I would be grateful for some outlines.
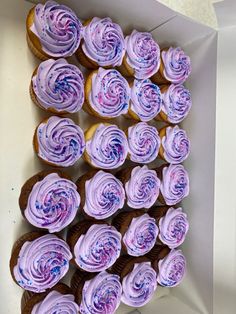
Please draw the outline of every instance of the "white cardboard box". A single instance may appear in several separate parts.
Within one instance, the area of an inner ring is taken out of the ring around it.
[[[192,143],[191,155],[185,164],[190,173],[191,185],[191,193],[183,203],[191,224],[190,232],[183,247],[188,263],[187,277],[179,287],[172,289],[160,288],[151,303],[132,313],[157,314],[195,314],[199,313],[206,314],[216,313],[221,314],[235,313],[233,303],[236,278],[235,265],[235,196],[234,187],[236,151],[236,145],[232,143],[231,136],[235,134],[233,121],[236,111],[236,106],[233,102],[233,92],[236,86],[233,80],[236,73],[236,62],[234,56],[236,49],[232,36],[236,34],[236,21],[231,9],[232,1],[228,0],[216,4],[218,13],[222,16],[223,29],[218,31],[193,21],[173,11],[154,0],[85,0],[64,0],[59,2],[67,4],[76,11],[79,17],[83,19],[92,16],[110,16],[120,23],[125,32],[134,28],[150,31],[161,45],[181,45],[192,58],[192,74],[186,85],[191,90],[193,101],[191,113],[182,125],[187,131]],[[0,222],[0,314],[20,313],[20,300],[22,291],[11,279],[8,263],[13,242],[30,228],[21,216],[18,206],[18,198],[21,187],[25,180],[44,167],[35,156],[32,147],[32,138],[35,127],[45,115],[42,111],[32,104],[28,91],[31,74],[39,61],[30,53],[25,40],[25,20],[28,10],[32,7],[31,3],[18,0],[0,0],[1,46],[0,50],[1,110],[0,120],[1,148],[0,162],[1,168],[0,185],[1,191],[0,195],[2,216]],[[72,117],[85,128],[90,124],[86,114]],[[116,313],[122,314],[129,313],[135,310],[122,305]],[[227,4],[232,17],[230,25],[224,25],[228,12],[224,12]],[[69,171],[76,179],[79,175],[77,169],[81,167],[80,162],[77,168],[73,167]],[[217,143],[216,158],[215,168],[215,143]],[[83,166],[82,172],[87,169]]]

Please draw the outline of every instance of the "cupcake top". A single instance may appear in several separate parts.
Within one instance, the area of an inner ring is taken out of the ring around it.
[[[23,289],[38,293],[44,292],[47,289],[51,288],[58,283],[61,278],[66,274],[69,268],[69,262],[72,257],[69,247],[66,242],[54,235],[47,234],[32,241],[26,241],[21,248],[19,254],[16,265],[13,270],[15,279],[17,282]]]
[[[131,88],[131,98],[130,107],[133,112],[138,116],[141,121],[147,122],[151,120],[157,116],[161,109],[161,105],[162,101],[161,95],[160,88],[156,85],[149,79],[139,80],[135,79]]]
[[[126,304],[133,307],[140,307],[144,305],[149,302],[153,295],[157,287],[157,277],[156,272],[151,266],[151,262],[144,262],[140,263],[135,263],[133,270],[129,274],[124,277],[122,282],[123,292],[121,297],[121,301]]]
[[[183,50],[179,47],[175,48],[171,47],[167,50],[163,50],[161,53],[161,57],[164,65],[164,68],[163,73],[165,78],[169,81],[176,84],[180,84],[184,83],[189,76],[191,71],[191,65],[189,56],[187,56]]]
[[[125,192],[122,183],[113,175],[104,171],[100,170],[91,179],[86,181],[85,186],[85,199],[84,210],[87,215],[96,219],[106,219],[112,215],[124,206]]]
[[[181,245],[184,241],[189,228],[189,223],[187,217],[187,215],[183,212],[181,207],[177,208],[170,207],[166,213],[165,216],[161,217],[158,224],[159,226],[159,232],[160,230],[159,236],[160,240],[170,248],[172,249],[177,247]]]
[[[172,249],[168,255],[163,259],[158,262],[158,266],[159,272],[158,271],[157,281],[161,286],[172,287],[177,286],[182,280],[185,274],[186,270],[186,260],[181,250],[178,250]]]
[[[74,249],[75,261],[81,269],[90,272],[99,272],[107,269],[113,265],[120,254],[121,248],[121,234],[113,227],[106,224],[93,224],[86,233],[81,235],[75,245]]]
[[[40,64],[37,69],[37,73],[32,77],[32,84],[33,90],[40,105],[43,109],[53,111],[59,113],[74,113],[80,110],[84,102],[84,81],[83,74],[77,66],[70,64],[64,59],[53,60],[52,58],[41,63]]]
[[[92,76],[92,83],[91,90],[89,96],[89,103],[93,110],[101,116],[105,118],[114,118],[127,113],[129,105],[130,93],[130,88],[128,83],[124,77],[115,69],[107,69],[99,68],[98,71],[95,71]]]
[[[123,241],[126,247],[128,254],[132,256],[140,256],[144,255],[150,251],[153,247],[155,245],[159,230],[157,226],[154,218],[151,218],[148,214],[144,214],[140,216],[133,218],[128,228],[123,237]]]
[[[36,4],[34,11],[34,21],[30,29],[40,41],[43,51],[48,55],[55,58],[64,57],[68,57],[72,55],[78,49],[80,42],[82,34],[82,25],[80,21],[75,14],[71,9],[64,5],[59,4],[54,1],[48,1],[44,4]]]
[[[90,158],[90,161],[93,166],[97,168],[108,169],[114,169],[120,167],[124,163],[128,153],[128,144],[126,136],[124,132],[115,125],[106,124],[100,123],[96,129],[95,133],[94,133],[92,138],[86,142],[86,150]]]
[[[99,314],[103,313],[110,314],[114,314],[119,305],[121,297],[122,289],[119,276],[112,274],[108,274],[105,270],[95,276],[93,279],[86,281],[83,287],[82,294],[82,298],[79,309],[81,314]]]
[[[77,160],[81,157],[85,149],[85,141],[83,132],[81,128],[77,125],[71,119],[67,118],[60,118],[55,116],[51,116],[47,121],[43,121],[38,127],[36,132],[37,144],[38,156],[45,161],[54,165],[62,167],[66,167],[74,165]]]
[[[171,84],[165,92],[163,93],[162,98],[163,99],[162,104],[162,111],[167,115],[168,121],[174,124],[177,124],[184,120],[188,114],[192,105],[191,95],[188,89],[187,89],[182,85],[178,84],[178,85]]]
[[[166,128],[166,134],[162,139],[162,146],[164,151],[163,154],[166,161],[173,164],[177,164],[183,162],[188,156],[190,152],[190,142],[185,131],[177,126],[172,127],[170,126]]]
[[[129,207],[137,209],[140,208],[150,208],[156,201],[158,197],[159,193],[160,185],[160,181],[157,176],[156,171],[148,169],[148,166],[138,166],[132,169],[130,180],[126,182],[125,187],[126,194],[127,198],[127,203]]]
[[[125,51],[125,45],[123,33],[121,27],[115,23],[108,17],[102,19],[95,16],[84,28],[84,41],[82,45],[82,49],[86,56],[90,59],[94,61],[100,66],[104,67],[109,66],[115,67],[121,65],[122,61]]]
[[[74,296],[70,294],[65,295],[60,293],[57,291],[51,291],[45,298],[44,300],[36,304],[33,308],[31,314],[51,313],[55,314],[60,313],[74,314],[78,314],[79,310],[79,308],[77,304],[76,304],[74,300]]]
[[[140,122],[128,128],[128,134],[129,154],[129,158],[134,162],[145,164],[153,161],[157,158],[161,142],[158,131],[155,127],[151,126],[144,122]]]
[[[27,206],[24,212],[25,217],[30,223],[36,227],[46,229],[50,232],[59,232],[71,223],[75,217],[80,204],[80,196],[78,192],[75,184],[71,181],[67,179],[61,177],[56,173],[50,173],[42,180],[37,182],[33,187],[29,195],[28,199]]]
[[[134,70],[134,74],[135,78],[140,79],[145,79],[149,78],[157,72],[159,68],[160,64],[160,50],[159,46],[152,37],[151,33],[143,32],[139,32],[134,29],[131,34],[125,38],[126,50],[126,61],[130,67]]]
[[[182,201],[189,193],[189,177],[187,172],[183,166],[178,164],[179,165],[175,165],[171,164],[167,167],[164,167],[162,171],[162,176],[163,176],[161,185],[160,189],[163,197],[166,203],[166,204],[171,206],[176,204]]]

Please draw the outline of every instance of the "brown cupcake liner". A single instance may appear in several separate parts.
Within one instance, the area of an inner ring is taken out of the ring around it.
[[[123,236],[129,227],[130,223],[131,223],[132,219],[140,216],[146,213],[145,212],[145,211],[141,209],[137,209],[139,210],[135,210],[128,212],[122,212],[120,213],[113,219],[112,224],[121,234]]]
[[[136,167],[134,166],[132,167],[128,167],[121,170],[116,173],[116,176],[123,184],[124,185],[128,182],[131,176],[132,170]]]
[[[77,304],[80,304],[82,300],[82,292],[85,281],[87,281],[92,279],[99,273],[93,273],[83,272],[79,270],[76,270],[76,271],[72,277],[71,280],[71,287],[72,291],[75,296],[75,300]]]
[[[161,245],[155,245],[150,252],[146,255],[148,259],[152,262],[153,267],[156,269],[158,269],[158,262],[162,259],[169,254],[170,250],[167,246]]]
[[[151,217],[155,218],[157,225],[158,225],[160,218],[161,218],[166,215],[167,212],[170,207],[168,206],[158,206],[151,208],[148,212],[148,213]]]

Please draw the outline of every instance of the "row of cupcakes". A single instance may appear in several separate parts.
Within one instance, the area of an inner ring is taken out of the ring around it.
[[[41,60],[46,60],[50,58],[54,58],[69,57],[75,53],[81,64],[90,69],[95,69],[99,67],[118,67],[126,76],[133,76],[138,79],[146,79],[151,77],[156,81],[163,83],[169,82],[178,83],[183,83],[188,77],[191,71],[190,58],[185,54],[181,48],[174,48],[164,49],[160,52],[160,47],[149,32],[140,32],[133,30],[131,34],[125,37],[121,28],[118,24],[113,22],[109,17],[101,18],[96,17],[86,20],[83,26],[79,19],[73,11],[65,5],[61,5],[53,1],[48,1],[44,4],[39,4],[32,8],[28,14],[26,23],[28,44],[33,53]]]
[[[188,114],[191,107],[191,96],[189,90],[180,84],[160,85],[160,88],[149,79],[140,80],[136,79],[127,81],[117,70],[100,68],[91,72],[85,81],[82,73],[76,65],[69,64],[65,59],[60,59],[56,60],[50,59],[41,63],[33,73],[30,88],[31,97],[35,104],[41,108],[52,113],[57,114],[73,113],[79,111],[82,107],[88,113],[94,116],[104,119],[115,118],[122,115],[135,120],[147,122],[153,119],[164,121],[168,123],[177,124],[181,122]]]
[[[81,156],[93,167],[103,169],[115,169],[122,165],[127,158],[134,162],[142,164],[147,164],[155,160],[158,156],[167,163],[176,164],[181,163],[188,157],[190,150],[190,141],[185,131],[177,126],[166,126],[158,131],[154,126],[149,125],[145,122],[139,122],[131,126],[124,132],[115,125],[104,123],[95,124],[88,129],[84,134],[83,130],[70,119],[54,116],[51,117],[41,122],[36,129],[33,141],[35,150],[39,158],[48,164],[53,166],[66,167],[74,165]]]

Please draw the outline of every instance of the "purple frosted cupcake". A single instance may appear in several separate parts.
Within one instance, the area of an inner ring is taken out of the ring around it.
[[[41,122],[37,128],[35,132],[34,139],[34,147],[37,154],[43,161],[51,165],[55,166],[64,167],[68,167],[74,165],[79,159],[82,155],[85,149],[85,141],[84,134],[81,128],[77,125],[71,119],[67,118],[62,118],[53,116],[48,119]]]
[[[128,156],[131,161],[139,163],[145,164],[149,163],[153,161],[157,158],[161,142],[158,131],[155,127],[151,126],[144,122],[140,122],[128,128],[128,136],[129,152]]]

